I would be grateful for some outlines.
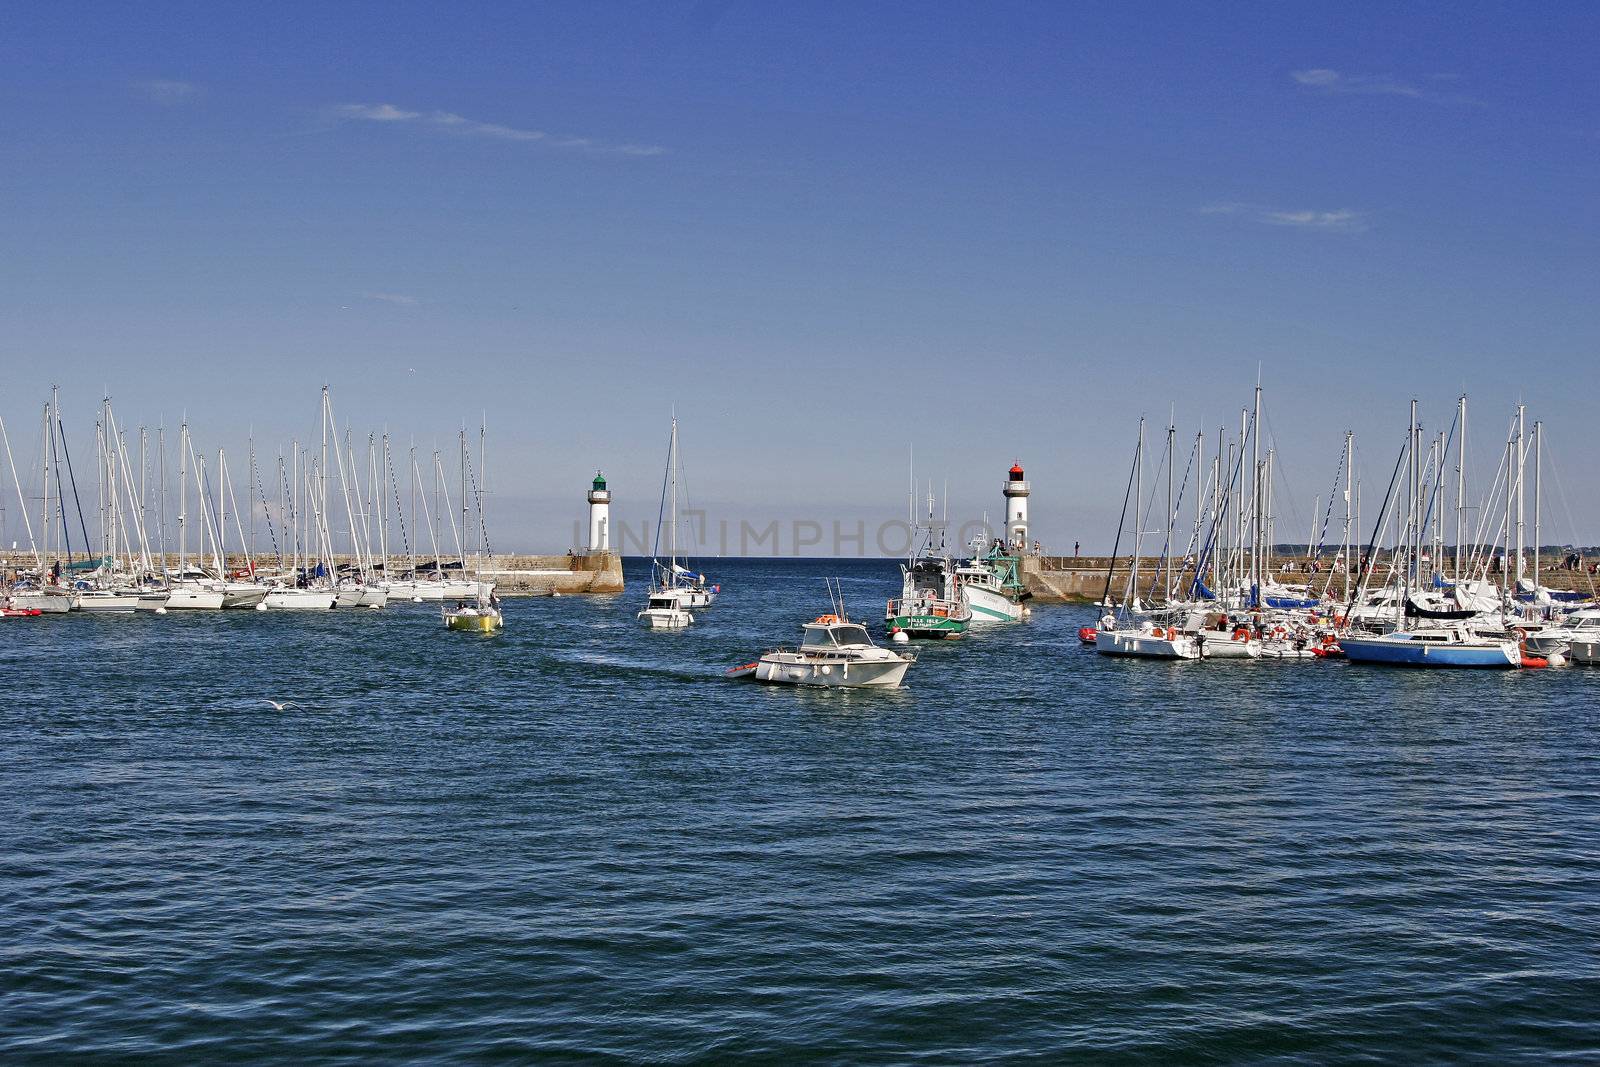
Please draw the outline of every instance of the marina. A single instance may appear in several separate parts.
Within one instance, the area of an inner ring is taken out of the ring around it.
[[[687,632],[652,634],[634,621],[650,560],[627,560],[628,594],[505,600],[506,629],[494,638],[444,641],[435,604],[351,613],[193,612],[5,621],[0,661],[17,698],[0,706],[12,791],[29,797],[28,816],[0,823],[0,843],[13,866],[0,911],[0,935],[23,950],[1,977],[12,1037],[41,1054],[163,1046],[197,1059],[230,1047],[242,1025],[265,1054],[290,1058],[337,1023],[343,1055],[367,1060],[596,1044],[630,1058],[669,1057],[714,1043],[724,1055],[847,1050],[914,1028],[919,1046],[1023,1055],[1044,1025],[1054,1048],[1098,1050],[1112,1031],[1129,1056],[1200,1057],[1220,1046],[1261,1058],[1318,1054],[1350,1058],[1490,1047],[1508,1024],[1544,1049],[1587,1047],[1592,982],[1593,765],[1600,759],[1600,671],[1411,672],[1354,665],[1132,661],[1077,648],[1076,628],[1096,622],[1095,607],[1063,605],[950,642],[922,642],[902,688],[840,690],[724,681],[723,671],[780,642],[792,647],[828,602],[818,571],[838,572],[845,606],[868,610],[900,586],[896,561],[725,560],[720,602]],[[1425,1008],[1396,1004],[1396,991],[1516,969],[1516,997],[1488,976]],[[745,1004],[735,1031],[722,1024],[727,985],[794,991]],[[982,1000],[949,1022],[950,997]],[[60,670],[64,647],[94,671]],[[1264,1002],[1289,1031],[1259,1022]]]
[[[0,56],[6,91],[0,381],[0,1066],[148,1063],[345,1067],[436,1064],[1243,1067],[1600,1064],[1600,446],[1586,385],[1596,346],[1595,75],[1600,8],[1366,5],[665,3],[283,4],[8,6]]]

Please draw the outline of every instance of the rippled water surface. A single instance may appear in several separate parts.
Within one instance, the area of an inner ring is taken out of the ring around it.
[[[8,1058],[348,1059],[561,1058],[990,1062],[1013,1058],[1154,1061],[1600,1060],[1600,669],[1457,674],[1318,663],[1154,663],[1108,661],[1076,646],[1088,610],[1041,607],[1031,621],[924,651],[903,692],[809,692],[722,681],[722,669],[798,636],[798,623],[827,608],[819,576],[839,572],[853,612],[876,622],[896,582],[893,564],[722,561],[724,595],[687,633],[644,633],[632,618],[642,596],[507,601],[507,631],[493,639],[446,632],[421,604],[363,613],[231,613],[1,621],[0,1050]],[[304,704],[278,713],[265,697]]]

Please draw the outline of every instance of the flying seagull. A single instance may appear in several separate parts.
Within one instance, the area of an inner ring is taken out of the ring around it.
[[[282,711],[291,708],[302,708],[302,706],[293,701],[286,701],[280,702],[268,698],[264,701],[269,704],[277,711]]]

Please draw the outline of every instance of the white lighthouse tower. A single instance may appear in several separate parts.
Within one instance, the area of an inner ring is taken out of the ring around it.
[[[589,527],[588,552],[592,554],[609,552],[609,506],[611,498],[603,472],[597,470],[592,486],[587,495],[589,506]]]
[[[1026,553],[1029,535],[1027,498],[1030,494],[1030,488],[1023,469],[1018,461],[1010,469],[1003,490],[1006,501],[1006,539],[1009,548],[1019,554]]]

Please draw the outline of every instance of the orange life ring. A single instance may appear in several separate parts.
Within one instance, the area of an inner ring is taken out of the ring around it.
[[[1238,627],[1233,632],[1233,640],[1237,641],[1249,639],[1249,631],[1243,627]]]

